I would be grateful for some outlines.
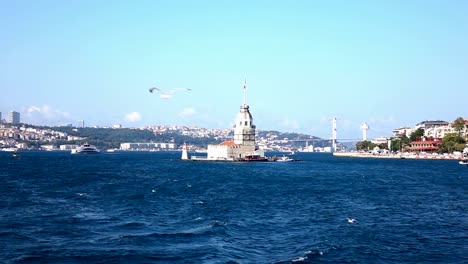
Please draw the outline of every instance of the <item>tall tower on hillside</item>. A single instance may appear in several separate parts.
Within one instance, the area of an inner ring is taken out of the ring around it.
[[[244,90],[243,103],[240,108],[240,111],[237,115],[236,122],[234,128],[234,144],[241,144],[245,146],[249,146],[255,145],[255,131],[256,127],[253,123],[253,118],[249,110],[249,106],[246,101],[246,81],[244,81],[243,90]]]
[[[369,125],[368,127],[367,123],[363,123],[360,128],[362,129],[363,137],[363,141],[366,141],[367,139],[367,130],[369,130]]]

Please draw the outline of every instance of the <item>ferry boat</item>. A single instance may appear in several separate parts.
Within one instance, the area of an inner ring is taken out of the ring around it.
[[[99,154],[100,152],[100,150],[98,149],[93,145],[86,143],[85,143],[78,148],[71,151],[72,154]]]
[[[269,161],[268,158],[263,156],[258,153],[250,153],[243,158],[238,161],[251,162],[260,162]]]

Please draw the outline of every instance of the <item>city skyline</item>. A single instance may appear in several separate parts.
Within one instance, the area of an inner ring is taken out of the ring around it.
[[[167,2],[103,2],[83,1],[72,3],[56,1],[4,2],[0,15],[0,23],[10,26],[0,29],[3,38],[0,47],[4,55],[0,63],[0,111],[4,116],[11,110],[20,112],[22,123],[57,125],[85,121],[87,126],[109,126],[120,124],[129,127],[163,124],[168,125],[185,125],[212,128],[232,128],[236,114],[242,102],[243,84],[247,82],[247,101],[258,129],[297,132],[327,138],[331,136],[331,118],[338,117],[338,138],[360,138],[360,125],[365,122],[370,126],[368,137],[387,136],[397,127],[414,125],[424,120],[443,120],[451,122],[460,116],[466,118],[468,114],[461,106],[468,96],[468,20],[464,13],[468,4],[461,1],[394,1],[387,3],[364,1],[347,2],[335,1],[325,3],[302,1],[285,4],[260,1],[252,3],[245,1],[211,3],[183,1]],[[152,86],[167,90],[180,87],[192,90],[176,93],[167,100],[148,91]]]

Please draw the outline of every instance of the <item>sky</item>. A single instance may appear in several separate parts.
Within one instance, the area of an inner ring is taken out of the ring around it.
[[[338,138],[360,138],[362,133],[359,127],[365,121],[370,127],[368,137],[389,136],[395,128],[414,125],[425,120],[454,121],[458,116],[468,118],[468,1],[433,1],[429,0],[395,1],[179,1],[106,1],[73,0],[69,1],[12,1],[0,0],[0,110],[4,119],[11,110],[21,112],[21,122],[40,125],[78,124],[81,119],[89,126],[109,126],[120,124],[127,128],[151,125],[185,125],[212,128],[232,128],[243,99],[243,82],[247,83],[247,100],[257,129],[304,133],[330,139],[332,132],[331,118],[336,117]],[[151,86],[168,91],[174,88],[190,88],[175,92],[170,99],[162,99],[158,93],[149,93]]]

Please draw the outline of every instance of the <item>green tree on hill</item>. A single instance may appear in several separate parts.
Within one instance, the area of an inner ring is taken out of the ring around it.
[[[453,129],[457,132],[458,136],[461,136],[461,132],[465,129],[465,122],[463,118],[462,117],[458,117],[453,123],[452,125]]]
[[[401,138],[401,143],[400,141],[401,147],[401,149],[404,149],[405,147],[409,147],[410,145],[411,140],[405,135],[404,134]]]
[[[454,151],[463,151],[466,141],[464,138],[458,135],[453,133],[449,133],[444,136],[442,140],[442,143],[438,151],[440,153],[451,153]]]
[[[411,142],[412,141],[416,141],[416,139],[421,137],[424,136],[424,132],[425,132],[423,128],[418,128],[417,130],[411,133],[409,138]]]
[[[371,150],[377,146],[377,145],[371,142],[366,140],[367,141],[361,141],[356,144],[356,149],[359,151],[366,151]]]

